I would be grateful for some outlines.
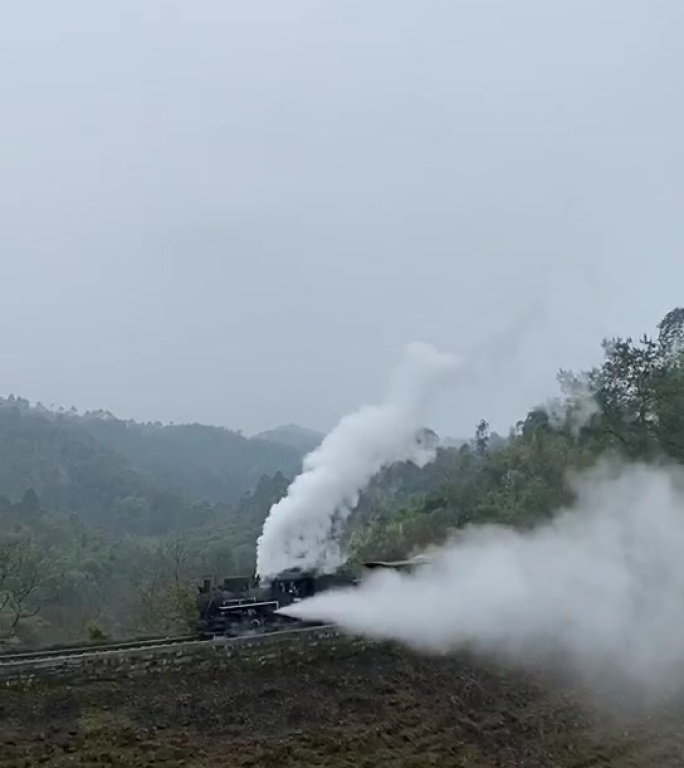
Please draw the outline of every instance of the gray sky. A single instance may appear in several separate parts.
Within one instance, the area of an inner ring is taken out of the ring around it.
[[[503,429],[538,399],[553,392],[556,369],[591,365],[604,335],[648,332],[668,309],[684,302],[684,2],[680,0],[346,0],[342,1],[93,0],[4,2],[0,27],[0,232],[2,277],[0,391],[81,409],[105,406],[123,417],[220,423],[250,432],[289,421],[326,430],[346,411],[379,397],[404,344],[419,339],[456,352],[476,348],[495,335],[504,354],[485,382],[452,394],[436,407],[434,425],[441,433],[468,434],[482,415]]]

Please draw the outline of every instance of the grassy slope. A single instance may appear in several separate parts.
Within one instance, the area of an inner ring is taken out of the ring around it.
[[[95,765],[192,767],[253,766],[351,768],[446,766],[485,768],[512,766],[575,768],[594,766],[678,766],[684,763],[683,739],[677,728],[661,726],[649,734],[606,729],[600,719],[576,708],[563,696],[516,673],[482,665],[462,657],[428,658],[385,647],[332,656],[320,646],[306,659],[293,664],[246,662],[231,673],[204,668],[191,674],[177,670],[162,673],[152,685],[143,678],[69,686],[65,684],[45,686],[40,693],[21,688],[3,691],[0,719],[0,764],[5,768],[34,765],[82,767]]]

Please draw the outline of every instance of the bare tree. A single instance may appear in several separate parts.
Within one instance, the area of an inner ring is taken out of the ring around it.
[[[81,639],[90,635],[96,627],[102,633],[101,622],[107,623],[108,592],[100,580],[91,574],[71,572],[65,580],[59,601],[47,607],[43,614],[50,624],[52,634],[60,639]]]
[[[28,535],[4,536],[0,541],[0,638],[7,639],[15,637],[23,622],[36,616],[48,605],[57,600],[63,577],[60,567],[44,548],[40,546]]]
[[[192,550],[186,541],[181,537],[177,537],[158,543],[142,565],[135,570],[133,579],[138,599],[138,613],[140,623],[145,630],[164,632],[171,631],[186,631],[193,628],[195,617],[195,603],[193,594],[196,575]]]

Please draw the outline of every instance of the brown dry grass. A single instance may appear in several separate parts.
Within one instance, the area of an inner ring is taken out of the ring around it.
[[[385,646],[346,655],[317,652],[315,657],[284,666],[278,663],[243,665],[231,671],[203,667],[195,673],[170,670],[153,679],[113,680],[72,686],[65,683],[10,687],[0,691],[0,764],[3,768],[113,766],[124,768],[163,766],[168,768],[261,767],[392,768],[521,766],[571,768],[684,765],[684,738],[675,724],[640,733],[611,730],[598,716],[574,706],[560,690],[533,683],[522,675],[460,657],[425,658]]]

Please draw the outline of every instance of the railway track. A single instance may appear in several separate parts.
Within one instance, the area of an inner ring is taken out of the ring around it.
[[[7,664],[36,661],[54,658],[63,658],[112,652],[141,649],[180,644],[197,641],[197,637],[193,635],[185,636],[163,636],[134,641],[127,641],[116,643],[93,644],[80,646],[69,646],[32,651],[24,651],[17,653],[6,653],[0,654],[0,666]]]
[[[200,639],[193,635],[153,638],[137,641],[42,650],[9,654],[0,654],[0,676],[13,670],[29,671],[33,668],[44,668],[59,664],[72,662],[97,656],[120,656],[142,652],[163,653],[205,645],[225,646],[243,643],[257,643],[288,636],[333,630],[332,625],[302,627],[259,634],[210,639]]]

